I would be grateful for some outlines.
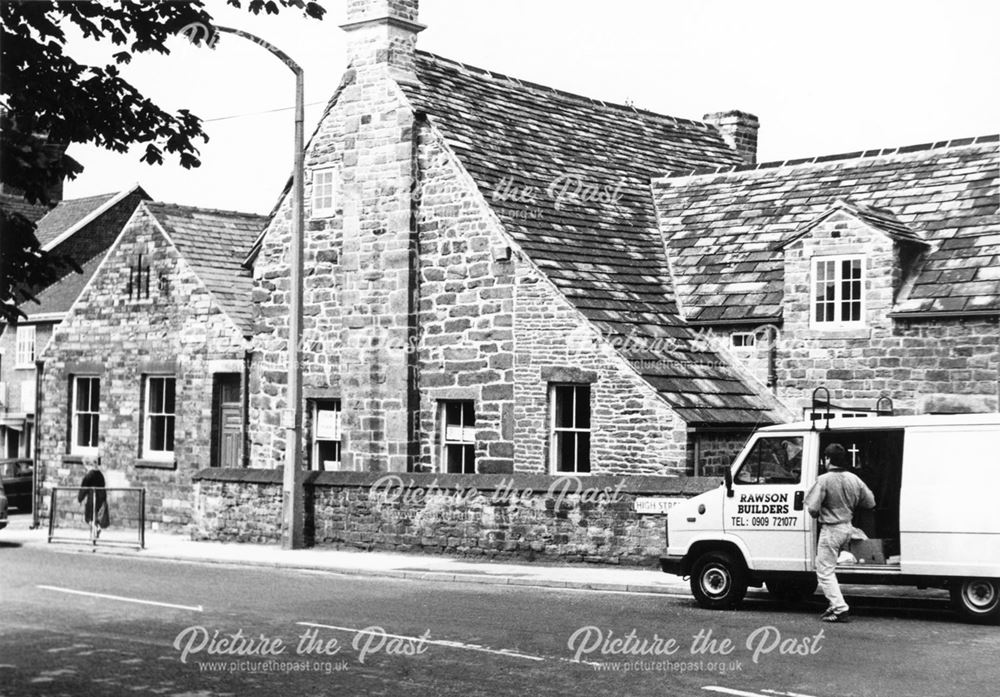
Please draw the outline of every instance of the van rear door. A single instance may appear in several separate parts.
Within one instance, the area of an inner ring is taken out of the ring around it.
[[[757,435],[748,445],[733,479],[733,496],[726,498],[724,505],[724,528],[727,533],[741,539],[749,550],[751,567],[759,570],[808,571],[811,563],[807,541],[812,524],[803,504],[805,493],[814,477],[815,466],[805,453],[814,451],[814,435],[810,433],[765,433]]]

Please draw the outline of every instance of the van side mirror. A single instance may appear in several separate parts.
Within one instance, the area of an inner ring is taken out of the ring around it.
[[[727,497],[734,497],[733,484],[733,479],[730,467],[724,470],[724,479],[727,492]]]

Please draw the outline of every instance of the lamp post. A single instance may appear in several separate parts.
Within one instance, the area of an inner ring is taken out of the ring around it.
[[[282,424],[286,431],[285,461],[283,471],[282,549],[297,549],[304,545],[304,530],[303,481],[301,440],[303,417],[302,398],[302,374],[300,361],[303,289],[303,263],[304,135],[304,73],[301,67],[282,51],[263,39],[245,31],[223,26],[207,27],[201,24],[192,24],[180,32],[197,45],[203,39],[210,48],[214,49],[219,37],[212,31],[234,34],[258,44],[280,59],[295,74],[295,129],[292,198],[292,228],[290,257],[290,308],[288,346],[288,406],[282,416]]]

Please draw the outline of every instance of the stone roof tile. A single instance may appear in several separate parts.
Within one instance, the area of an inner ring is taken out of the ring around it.
[[[199,208],[159,202],[146,202],[146,207],[163,227],[178,249],[228,314],[245,334],[249,334],[252,320],[251,300],[252,276],[242,264],[248,252],[267,222],[267,216],[231,211]]]
[[[994,254],[1000,253],[997,211],[1000,200],[1000,160],[996,135],[868,152],[775,163],[775,167],[741,166],[685,176],[667,176],[654,181],[653,188],[662,230],[668,246],[681,305],[688,320],[715,321],[725,318],[779,318],[783,294],[783,253],[779,244],[760,249],[756,242],[782,237],[787,242],[838,204],[899,241],[929,245],[906,296],[898,298],[894,312],[952,312],[1000,310],[1000,290],[986,282],[996,264]],[[764,281],[770,301],[762,306],[743,291],[720,289],[723,282],[736,286]],[[973,283],[956,283],[941,274],[954,268],[974,271]],[[738,264],[750,261],[763,262],[753,269]]]
[[[637,369],[686,420],[695,423],[757,423],[774,421],[773,402],[744,381],[715,354],[700,355],[694,347],[697,338],[679,316],[649,189],[650,179],[671,172],[736,164],[740,159],[712,125],[593,100],[464,65],[420,51],[416,56],[417,84],[399,84],[418,111],[426,115],[462,163],[510,235],[571,302],[610,338],[654,334],[662,327],[673,327],[678,335],[672,355],[651,360],[625,354]],[[651,380],[660,362],[680,377],[704,377],[702,389],[688,394],[670,383]],[[512,193],[531,193],[528,204]],[[720,366],[709,371],[699,361]]]

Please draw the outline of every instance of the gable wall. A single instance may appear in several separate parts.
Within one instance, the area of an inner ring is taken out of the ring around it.
[[[244,342],[238,330],[145,212],[137,214],[64,321],[44,353],[43,398],[39,454],[44,494],[54,486],[78,486],[85,472],[95,464],[95,458],[68,454],[69,384],[74,373],[101,376],[100,463],[109,487],[146,487],[148,519],[171,527],[188,524],[191,512],[192,474],[210,464],[212,372],[238,372],[243,360]],[[147,373],[176,375],[175,464],[167,467],[140,460],[141,383]],[[144,249],[144,259],[151,258],[150,299],[128,300],[129,264],[138,248]],[[112,524],[117,513],[111,509]]]
[[[469,176],[453,160],[431,124],[415,120],[409,106],[400,102],[395,89],[359,70],[319,128],[306,162],[308,168],[333,161],[342,173],[337,212],[332,218],[310,219],[311,174],[307,176],[304,349],[304,396],[342,399],[344,467],[365,470],[431,469],[440,466],[439,400],[472,399],[476,404],[476,458],[481,472],[548,472],[548,383],[564,369],[583,371],[593,386],[594,438],[592,456],[594,471],[662,474],[683,471],[686,457],[685,425],[609,346],[567,349],[567,334],[589,330],[579,313],[515,251],[506,259],[509,244]],[[255,363],[251,385],[251,465],[268,469],[283,463],[285,435],[279,421],[286,397],[289,213],[286,201],[270,226],[255,267]]]
[[[404,470],[416,451],[415,374],[412,346],[416,241],[413,228],[414,115],[381,66],[356,71],[318,130],[306,158],[307,170],[330,163],[337,165],[340,180],[335,215],[324,219],[311,217],[312,175],[307,173],[303,345],[304,396],[342,398],[345,465],[352,470]],[[284,431],[280,427],[280,411],[287,405],[287,352],[290,275],[288,257],[290,238],[290,201],[286,198],[271,224],[255,267],[255,346],[262,360],[254,375],[251,411],[252,464],[269,468],[284,461]]]

